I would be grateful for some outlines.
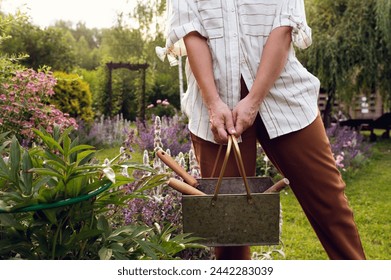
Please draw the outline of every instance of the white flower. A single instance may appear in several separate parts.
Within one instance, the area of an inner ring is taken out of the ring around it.
[[[128,173],[128,166],[124,165],[126,166],[121,166],[123,167],[122,170],[121,174],[126,177],[129,178],[130,177]]]
[[[110,161],[106,158],[104,161],[103,165],[102,163],[103,171],[103,172],[108,179],[112,182],[115,183],[115,174],[114,170],[110,167]]]
[[[143,157],[143,164],[146,166],[150,166],[149,159],[149,154],[147,150],[144,150]]]

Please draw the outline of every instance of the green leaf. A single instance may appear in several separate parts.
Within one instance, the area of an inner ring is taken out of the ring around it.
[[[8,180],[9,178],[10,180],[10,176],[8,167],[5,163],[5,161],[4,161],[2,156],[0,156],[0,177],[2,177]]]
[[[95,147],[88,145],[80,145],[76,146],[69,150],[69,154],[70,154],[83,150],[94,150],[95,152]]]
[[[102,247],[99,251],[98,253],[100,260],[110,260],[113,252],[112,253],[112,249],[104,247]]]
[[[111,234],[112,230],[107,220],[104,216],[105,215],[100,215],[97,222],[97,228],[103,232],[103,236],[105,240]]]
[[[51,179],[51,177],[38,177],[36,181],[34,181],[33,193],[34,193],[38,192],[40,188],[44,187]]]
[[[91,159],[95,152],[94,150],[87,150],[89,151],[84,151],[80,153],[77,154],[77,159],[76,161],[77,165],[78,165],[86,163],[85,161],[87,161]]]
[[[62,174],[58,172],[51,169],[45,168],[32,168],[31,171],[36,173],[42,175],[52,176],[61,178],[62,176]]]
[[[32,161],[28,152],[29,151],[24,151],[22,158],[22,174],[23,186],[23,190],[25,194],[29,195],[32,193],[33,185],[33,175],[30,171],[30,170],[33,166]]]
[[[65,186],[67,197],[76,197],[80,195],[84,184],[86,184],[87,179],[84,175],[83,177],[79,177],[73,178],[66,183],[66,188]]]
[[[99,180],[92,183],[84,185],[82,191],[83,189],[83,193],[88,193],[97,189],[109,183],[111,181],[107,180]]]
[[[151,167],[147,166],[146,165],[132,162],[123,162],[125,163],[121,163],[121,165],[127,165],[129,170],[137,170],[144,171],[152,173],[156,173],[156,170]]]
[[[135,240],[135,241],[141,248],[146,254],[149,257],[154,260],[157,260],[158,258],[157,254],[156,254],[152,248],[157,246],[151,246],[154,244],[138,239]]]
[[[42,157],[46,160],[51,160],[56,161],[60,164],[64,166],[68,165],[67,164],[62,158],[57,155],[56,155],[48,150],[44,150],[46,151],[40,156]]]
[[[113,243],[108,246],[114,251],[118,253],[126,253],[127,251],[123,246],[118,243]]]
[[[100,236],[102,233],[102,231],[98,229],[91,229],[84,227],[83,230],[76,234],[75,239],[73,240],[77,241],[81,241],[86,240]]]
[[[82,172],[90,170],[95,171],[93,172],[100,171],[101,167],[100,165],[82,165],[84,166],[79,166],[75,167],[73,171],[76,172]]]
[[[67,166],[63,165],[61,162],[54,160],[46,160],[45,163],[46,166],[52,166],[62,170],[62,171],[66,171],[67,170]]]
[[[69,156],[70,152],[69,153],[70,148],[71,140],[69,136],[67,135],[65,135],[63,139],[63,147],[64,153],[63,153],[65,158],[67,158]]]
[[[57,211],[56,209],[49,209],[47,210],[42,210],[50,222],[51,223],[55,225],[58,225],[57,216],[56,217]]]
[[[113,256],[115,260],[129,260],[129,258],[122,254],[117,251],[113,251]]]
[[[136,191],[143,192],[143,191],[151,189],[166,183],[168,174],[166,174],[162,173],[164,174],[159,174],[151,176],[145,178],[145,181],[143,181],[141,187],[136,190]]]
[[[0,141],[1,141],[6,138],[7,135],[11,133],[9,131],[7,132],[1,133],[0,136]]]
[[[36,195],[37,200],[41,203],[46,203],[53,202],[54,196],[54,192],[55,192],[52,188],[46,187],[42,187],[44,188],[40,188],[37,197]]]
[[[64,154],[64,152],[62,148],[58,142],[49,135],[46,135],[42,132],[38,130],[34,129],[33,128],[34,133],[38,135],[36,136],[39,136],[49,149],[56,149],[62,154]]]
[[[23,226],[18,220],[14,214],[0,214],[0,223],[2,226],[3,227],[12,227],[16,229],[17,230],[23,230],[24,228]]]
[[[56,133],[57,135],[53,138],[57,139],[58,143],[62,143],[63,142],[65,137],[69,137],[70,134],[74,129],[75,128],[71,126],[71,127],[66,128],[62,133],[60,136],[60,131],[58,127],[55,128],[58,128],[58,132]]]
[[[10,158],[11,166],[10,174],[13,179],[13,180],[18,181],[17,179],[19,176],[20,164],[21,152],[21,148],[19,143],[15,136],[12,139],[10,154]]]
[[[190,243],[201,240],[202,238],[195,237],[191,237],[192,234],[179,234],[170,239],[170,241],[171,241],[179,243]]]
[[[11,143],[8,141],[4,142],[0,147],[0,153]]]
[[[137,237],[141,235],[145,234],[151,231],[151,229],[150,228],[146,226],[132,225],[127,225],[129,226],[124,226],[119,228],[114,231],[113,232],[108,239],[110,239],[121,234],[125,234],[131,236],[132,238]]]

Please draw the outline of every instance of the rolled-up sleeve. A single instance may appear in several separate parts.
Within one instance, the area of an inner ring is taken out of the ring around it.
[[[277,10],[277,14],[273,24],[273,29],[282,26],[292,26],[292,43],[299,48],[304,49],[309,47],[312,43],[312,39],[311,28],[307,24],[305,11],[304,4],[304,0],[283,0],[281,6]]]
[[[180,0],[167,0],[167,35],[166,46],[167,50],[176,55],[186,55],[186,51],[184,45],[181,41],[185,36],[191,32],[195,31],[202,35],[202,36],[207,37],[207,34],[205,29],[199,20],[200,16],[197,12],[195,3],[193,8],[188,5],[193,3],[188,3],[188,1]],[[179,54],[178,51],[182,52]],[[190,2],[194,0],[190,0]]]

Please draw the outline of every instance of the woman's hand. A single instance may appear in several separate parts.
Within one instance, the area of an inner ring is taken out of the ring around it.
[[[246,130],[251,126],[252,126],[256,118],[259,111],[260,101],[258,100],[254,100],[249,96],[247,96],[241,100],[235,107],[232,112],[233,116],[233,120],[235,125],[235,128],[236,132],[234,133],[236,137],[238,137]]]
[[[220,144],[226,144],[228,141],[228,134],[236,134],[232,113],[228,106],[220,99],[219,99],[208,107],[209,111],[210,123],[211,129],[214,136],[215,141]]]

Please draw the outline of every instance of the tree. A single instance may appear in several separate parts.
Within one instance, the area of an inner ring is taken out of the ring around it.
[[[101,60],[100,55],[99,48],[101,43],[102,37],[102,31],[96,28],[90,29],[86,27],[85,23],[79,22],[76,24],[76,28],[73,28],[72,22],[71,22],[61,20],[56,22],[54,26],[67,32],[71,33],[75,41],[75,47],[74,49],[76,58],[76,64],[78,67],[90,70],[96,69],[99,65]]]
[[[58,28],[52,27],[43,30],[43,36],[39,38],[42,41],[38,41],[38,49],[37,54],[29,53],[32,60],[31,64],[33,68],[37,68],[43,65],[51,66],[53,70],[69,72],[73,70],[76,64],[76,42],[71,33],[69,32],[65,32]]]
[[[313,45],[307,50],[297,53],[300,59],[310,71],[320,78],[323,89],[327,90],[328,98],[324,115],[324,120],[326,125],[330,124],[332,105],[336,98],[350,102],[358,93],[370,93],[375,90],[382,91],[387,90],[387,86],[381,86],[384,81],[384,77],[388,75],[389,71],[390,51],[384,41],[384,33],[378,27],[379,22],[373,15],[377,12],[376,0],[361,1],[357,0],[307,0],[307,16],[309,24],[313,31]],[[390,90],[382,96],[390,96]]]
[[[391,55],[391,1],[387,0],[379,0],[376,2],[377,6],[376,14],[377,18],[377,24],[379,29],[383,36],[384,44],[388,47],[381,49],[381,61],[383,61],[382,66],[383,68],[380,75],[380,85],[383,101],[385,104],[385,108],[391,109],[391,64],[389,63]]]
[[[141,0],[137,0],[137,5],[131,16],[139,25],[139,28],[144,35],[144,39],[146,43],[145,48],[145,55],[150,66],[148,73],[148,78],[149,84],[147,88],[147,98],[148,102],[153,104],[156,100],[160,99],[162,100],[167,99],[175,108],[180,109],[180,95],[179,86],[178,67],[170,67],[168,63],[164,63],[159,60],[156,54],[155,49],[156,46],[165,46],[165,41],[164,30],[165,26],[164,22],[164,18],[166,7],[166,1],[162,0],[155,0],[147,2]]]
[[[102,62],[123,62],[135,64],[143,64],[147,63],[151,66],[147,69],[146,76],[146,83],[147,101],[152,104],[158,99],[169,99],[170,103],[179,108],[178,69],[172,68],[166,63],[162,63],[158,58],[155,51],[155,46],[161,46],[165,44],[163,35],[162,26],[159,21],[164,11],[165,1],[160,0],[156,0],[152,2],[139,1],[134,11],[127,14],[132,20],[132,22],[137,22],[137,26],[129,26],[126,22],[126,14],[119,15],[117,25],[113,28],[102,33],[101,56],[104,58]],[[121,112],[125,116],[123,117],[132,119],[136,116],[133,111],[142,96],[142,87],[143,80],[141,72],[132,73],[126,70],[122,71],[116,70],[112,72],[112,96],[108,96],[109,89],[103,90],[104,94],[101,97],[101,104],[105,104],[102,111],[111,116]],[[113,108],[108,108],[111,103]]]
[[[147,1],[141,0],[137,0],[137,5],[133,12],[129,14],[131,18],[135,20],[139,25],[138,29],[144,34],[146,38],[153,38],[157,36],[163,32],[164,23],[162,25],[162,16],[165,12],[166,2],[165,0],[153,0]]]
[[[146,74],[146,101],[153,104],[157,99],[168,99],[170,103],[179,109],[179,94],[178,69],[160,61],[155,52],[155,46],[164,46],[165,40],[163,33],[164,26],[163,19],[165,4],[165,0],[153,0],[148,2],[137,0],[136,8],[132,11],[124,12],[118,16],[117,25],[109,29],[88,29],[85,24],[80,22],[75,25],[71,22],[65,21],[57,21],[55,25],[43,30],[31,23],[27,17],[23,22],[15,23],[8,30],[12,37],[7,43],[0,47],[0,51],[7,53],[24,53],[30,56],[23,62],[25,66],[37,69],[44,65],[50,66],[53,71],[60,71],[76,73],[86,77],[93,94],[93,104],[95,112],[109,116],[121,114],[130,119],[134,119],[137,114],[137,105],[141,96],[143,80],[141,73],[124,70],[113,71],[113,96],[108,97],[107,84],[108,80],[106,62],[120,62],[136,64],[149,64]]]
[[[27,20],[21,21],[14,21],[8,26],[6,32],[11,37],[0,46],[1,51],[8,54],[26,54],[29,56],[21,63],[28,68],[38,69],[44,65],[52,67],[53,70],[58,70],[69,71],[74,67],[76,59],[74,51],[75,43],[72,35],[61,29],[52,27],[43,30],[39,27],[34,25]]]

